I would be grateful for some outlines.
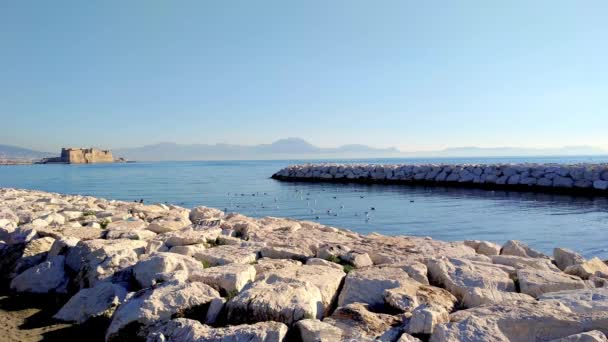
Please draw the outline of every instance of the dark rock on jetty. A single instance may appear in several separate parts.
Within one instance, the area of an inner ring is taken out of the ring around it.
[[[583,164],[569,165],[547,164],[493,164],[439,165],[432,164],[418,165],[396,164],[385,165],[373,164],[305,164],[289,166],[276,173],[271,177],[278,180],[289,181],[330,182],[395,184],[418,184],[469,187],[523,191],[552,192],[597,195],[608,195],[608,164]]]

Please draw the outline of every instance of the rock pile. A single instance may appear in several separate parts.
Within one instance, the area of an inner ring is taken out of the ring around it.
[[[415,341],[420,339],[434,341],[579,341],[605,341],[608,330],[608,264],[596,258],[587,260],[573,251],[557,248],[551,258],[517,241],[510,241],[503,246],[487,241],[442,242],[426,238],[372,234],[365,235],[316,223],[269,217],[257,219],[203,207],[191,209],[161,204],[143,204],[15,189],[0,189],[0,264],[2,276],[14,292],[37,293],[70,298],[55,315],[55,319],[81,324],[93,319],[106,325],[106,341],[138,339],[152,341]]]
[[[572,191],[608,193],[608,164],[581,164],[571,165],[549,164],[501,164],[489,165],[475,164],[457,165],[435,164],[416,165],[398,164],[381,165],[377,164],[306,164],[302,165],[292,165],[277,172],[271,177],[282,180],[381,183],[409,184],[424,183],[498,188],[531,189],[546,191],[556,190],[565,192]]]

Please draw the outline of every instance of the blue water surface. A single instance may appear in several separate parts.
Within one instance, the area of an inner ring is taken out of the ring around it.
[[[146,203],[165,202],[190,207],[204,205],[255,216],[277,216],[311,220],[364,233],[377,232],[385,234],[427,236],[443,240],[483,239],[502,243],[510,239],[519,239],[548,254],[557,246],[574,249],[588,257],[593,256],[608,258],[608,197],[575,197],[562,195],[419,186],[292,183],[273,180],[268,177],[287,165],[308,161],[207,161],[185,162],[142,162],[122,164],[0,166],[0,187],[27,188],[61,193],[89,195],[111,199],[130,200],[144,199]],[[499,158],[351,160],[339,162],[400,163],[425,163],[429,162],[450,163],[549,162],[555,163],[608,162],[608,157]]]

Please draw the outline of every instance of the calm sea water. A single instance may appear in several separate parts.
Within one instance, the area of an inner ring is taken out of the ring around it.
[[[28,188],[61,193],[90,195],[112,199],[131,200],[143,199],[147,202],[167,202],[189,207],[204,205],[255,216],[277,216],[311,220],[364,233],[377,232],[385,234],[428,236],[444,240],[483,239],[502,243],[510,239],[519,239],[544,252],[551,253],[553,247],[560,246],[575,249],[588,257],[593,256],[608,258],[608,198],[600,197],[589,198],[557,195],[418,186],[291,183],[276,181],[268,178],[281,168],[300,161],[215,161],[211,162],[167,162],[120,164],[0,166],[0,187]],[[565,163],[588,162],[608,162],[608,157],[582,157],[578,158],[514,158],[358,160],[353,162],[394,163],[415,163],[436,162],[455,163],[478,162],[556,162]]]

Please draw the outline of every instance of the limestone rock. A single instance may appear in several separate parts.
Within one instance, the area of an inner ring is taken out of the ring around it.
[[[313,266],[325,266],[334,268],[338,270],[343,270],[343,266],[339,264],[322,259],[318,258],[311,258],[306,261],[306,265]]]
[[[345,279],[343,288],[338,299],[338,306],[343,306],[357,302],[367,304],[374,308],[384,306],[384,294],[385,290],[405,286],[412,281],[407,274],[402,270],[398,268],[384,267],[370,267],[365,269],[355,270],[349,273]]]
[[[587,332],[572,335],[551,341],[554,342],[608,342],[608,339],[605,334],[598,330],[595,330]]]
[[[147,242],[138,240],[90,240],[78,242],[76,246],[69,249],[66,255],[66,266],[75,272],[79,272],[79,278],[80,288],[93,287],[98,282],[111,279],[119,271],[138,263],[139,255],[143,253]]]
[[[332,315],[322,321],[342,330],[343,339],[347,341],[364,341],[378,338],[385,334],[394,327],[400,326],[401,322],[397,317],[385,314],[371,312],[366,305],[359,303],[355,303],[344,306],[338,307]]]
[[[409,334],[432,334],[435,328],[439,324],[449,322],[449,313],[443,306],[421,305],[414,310],[406,329]]]
[[[202,220],[215,219],[220,219],[224,217],[224,213],[217,209],[201,206],[193,208],[190,212],[189,218],[192,223],[196,224]]]
[[[301,319],[306,318],[322,318],[323,312],[319,305],[323,300],[322,295],[318,288],[310,283],[271,275],[259,281],[252,283],[226,304],[228,322],[235,324],[242,323],[251,323],[265,321],[276,321],[291,325]]]
[[[471,288],[479,288],[507,292],[515,292],[515,285],[508,273],[496,265],[480,262],[469,261],[465,259],[447,258],[429,260],[427,264],[429,272],[431,283],[439,284],[460,299],[464,298]],[[473,303],[467,303],[464,305],[473,305]]]
[[[348,263],[356,268],[361,268],[370,266],[374,265],[371,259],[367,253],[363,253],[351,251],[343,255],[341,258],[343,261]]]
[[[327,342],[340,341],[342,337],[342,330],[334,326],[316,319],[304,319],[297,322],[296,326],[300,335],[302,342]]]
[[[66,286],[69,280],[64,271],[65,256],[57,256],[52,258],[28,269],[16,276],[10,283],[10,288],[19,292],[42,293],[47,293],[52,292],[63,293],[67,292]]]
[[[305,261],[309,258],[315,255],[299,247],[295,246],[268,246],[261,249],[261,256],[266,258],[283,259],[291,259],[301,261]]]
[[[232,263],[247,264],[255,262],[258,257],[258,249],[256,248],[235,246],[231,245],[226,245],[222,246],[218,246],[194,253],[192,257],[200,261],[208,263],[211,266],[219,266]]]
[[[140,336],[146,336],[146,327],[156,323],[169,320],[177,315],[186,315],[190,312],[196,311],[199,316],[205,317],[207,311],[211,311],[210,307],[222,302],[218,292],[203,283],[188,283],[166,282],[158,286],[143,290],[137,293],[116,309],[106,335],[106,341],[130,339]],[[215,318],[206,317],[214,321]]]
[[[520,241],[514,240],[508,240],[503,246],[501,250],[501,255],[511,255],[523,257],[534,258],[548,258],[545,255],[532,249]]]
[[[464,244],[474,249],[479,254],[490,256],[496,255],[500,254],[501,247],[497,244],[487,241],[472,240],[464,241]]]
[[[121,286],[107,282],[103,282],[92,288],[82,289],[71,298],[53,317],[58,320],[82,323],[91,318],[102,316],[110,318],[115,308],[123,302],[127,295],[127,291]]]
[[[446,312],[451,312],[453,310],[457,300],[453,295],[446,290],[428,285],[425,285],[412,280],[410,280],[400,287],[384,290],[384,299],[389,306],[395,309],[405,312],[410,312],[421,305],[431,305],[445,308]]]
[[[547,293],[540,296],[538,301],[552,301],[561,303],[574,312],[581,313],[608,312],[608,288],[594,288],[592,289],[582,289]]]
[[[561,273],[529,269],[521,269],[517,271],[521,292],[534,297],[537,297],[545,293],[567,290],[581,289],[585,287],[585,283],[578,277]]]
[[[48,237],[41,238],[32,240],[26,244],[21,257],[16,263],[13,270],[13,274],[17,274],[31,267],[36,265],[46,259],[48,252],[51,248],[55,239]]]
[[[238,293],[249,283],[255,279],[256,273],[255,267],[250,265],[238,264],[229,264],[221,266],[213,267],[205,269],[192,273],[189,277],[190,281],[200,281],[210,286],[223,294]]]
[[[450,341],[546,341],[560,338],[579,333],[596,329],[605,330],[608,325],[608,312],[590,315],[583,315],[575,313],[566,308],[563,304],[557,303],[522,301],[516,302],[482,306],[471,309],[459,311],[450,315],[451,323],[438,325],[430,338],[430,342]]]
[[[238,342],[242,341],[261,342],[279,342],[283,341],[288,331],[288,327],[282,323],[274,322],[262,322],[250,325],[240,325],[217,328],[213,328],[194,320],[183,318],[177,318],[153,328],[153,332],[148,335],[147,342],[163,342],[167,341],[178,342],[227,342],[231,341]]]
[[[497,255],[491,257],[492,263],[500,265],[504,265],[512,267],[517,270],[529,268],[539,270],[557,272],[561,271],[554,265],[553,265],[549,259],[539,258],[531,258],[518,256],[506,255]]]
[[[535,301],[534,297],[523,293],[499,291],[500,290],[475,287],[469,288],[462,299],[462,302],[465,307],[471,308],[486,304],[495,304],[505,302],[510,303],[518,300],[523,301]]]
[[[592,259],[579,264],[571,265],[567,267],[564,272],[573,275],[581,277],[583,279],[588,279],[594,275],[601,277],[608,278],[608,266],[603,261],[596,257],[592,258]]]
[[[579,254],[571,250],[563,248],[555,248],[553,254],[556,264],[559,269],[563,271],[569,266],[580,264],[585,262],[585,259]]]
[[[180,230],[190,225],[191,223],[190,221],[180,217],[173,218],[169,217],[163,217],[155,220],[150,223],[147,227],[147,229],[155,233],[160,234],[168,232]]]
[[[183,271],[185,279],[189,279],[190,275],[196,272],[201,272],[205,269],[201,263],[187,256],[171,253],[156,253],[136,263],[133,268],[134,277],[143,288],[152,286],[159,282],[167,281],[175,278],[174,272]]]
[[[60,255],[65,255],[69,249],[75,246],[80,240],[76,238],[70,237],[55,239],[48,253],[48,257]]]

